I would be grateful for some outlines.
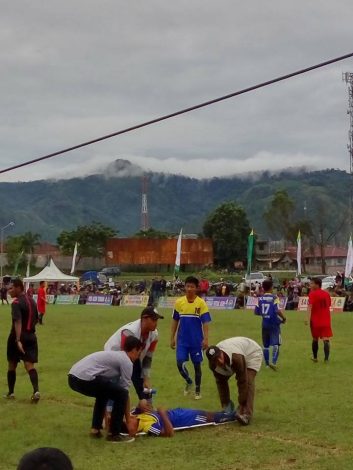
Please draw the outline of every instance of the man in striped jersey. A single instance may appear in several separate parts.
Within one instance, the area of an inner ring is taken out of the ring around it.
[[[18,363],[22,360],[33,387],[33,393],[31,399],[31,403],[37,403],[40,398],[38,383],[38,374],[34,364],[38,362],[38,346],[35,326],[38,321],[38,313],[36,305],[33,299],[25,295],[23,282],[19,279],[14,279],[9,288],[9,292],[13,300],[11,307],[12,323],[12,327],[8,338],[7,347],[8,371],[7,375],[8,387],[8,392],[4,398],[14,399],[14,389],[16,381],[16,370]]]

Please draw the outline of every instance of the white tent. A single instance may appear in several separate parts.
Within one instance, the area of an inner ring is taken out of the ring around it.
[[[51,259],[48,265],[39,273],[31,277],[27,277],[22,280],[27,283],[31,283],[43,281],[62,282],[76,282],[80,279],[77,277],[64,274],[55,264],[53,260]]]

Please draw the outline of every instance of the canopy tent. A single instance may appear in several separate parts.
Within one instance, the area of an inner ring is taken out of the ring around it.
[[[66,275],[57,267],[51,258],[49,264],[39,273],[33,276],[24,278],[23,281],[27,283],[31,283],[43,281],[60,282],[76,282],[80,279],[75,276]]]

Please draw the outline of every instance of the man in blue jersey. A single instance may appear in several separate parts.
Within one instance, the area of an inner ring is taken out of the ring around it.
[[[194,427],[209,423],[215,423],[217,424],[234,421],[236,420],[236,412],[209,412],[202,410],[187,409],[185,408],[166,409],[159,407],[156,411],[142,412],[137,409],[131,414],[126,426],[130,436],[134,436],[138,433],[144,433],[155,436],[172,437],[175,430]]]
[[[195,375],[195,399],[201,399],[201,379],[202,375],[201,368],[201,363],[203,359],[203,355],[202,350],[208,348],[208,323],[212,320],[207,305],[204,300],[197,295],[197,291],[199,283],[198,279],[192,276],[188,276],[185,281],[185,291],[186,295],[177,299],[175,303],[171,328],[171,347],[176,350],[176,357],[178,369],[185,382],[184,396],[190,393],[193,383],[185,364],[190,357],[194,367]]]
[[[281,343],[280,325],[286,321],[286,318],[279,309],[279,298],[272,293],[273,284],[271,280],[270,279],[263,281],[263,285],[264,294],[258,298],[258,304],[255,308],[255,314],[262,317],[262,331],[263,353],[266,366],[276,371],[277,369],[277,364],[279,353],[279,347]],[[270,346],[272,346],[272,361],[270,364]]]

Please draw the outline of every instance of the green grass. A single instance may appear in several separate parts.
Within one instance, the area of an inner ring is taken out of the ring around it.
[[[18,370],[15,401],[0,402],[1,469],[15,468],[20,457],[28,450],[41,446],[54,446],[62,449],[70,455],[76,469],[146,468],[163,469],[246,469],[353,469],[353,424],[352,331],[353,319],[350,313],[336,314],[333,319],[334,336],[331,362],[326,365],[322,362],[322,346],[319,352],[321,361],[316,365],[310,361],[311,340],[308,329],[303,325],[304,313],[288,312],[288,322],[283,328],[284,345],[281,350],[280,369],[277,373],[263,368],[256,379],[255,417],[251,426],[243,429],[236,424],[190,430],[178,433],[171,439],[143,437],[130,444],[111,444],[104,441],[93,442],[88,438],[93,400],[72,392],[67,385],[67,372],[73,363],[90,352],[101,350],[106,339],[121,325],[136,318],[140,309],[112,307],[72,306],[49,306],[44,326],[38,329],[40,352],[39,372],[42,400],[37,406],[29,404],[31,387],[21,364]],[[158,390],[155,403],[171,407],[182,406],[215,410],[220,407],[213,378],[207,367],[203,367],[203,399],[199,402],[182,395],[183,383],[177,372],[174,352],[169,349],[170,312],[165,311],[167,317],[159,322],[160,340],[153,363],[153,384]],[[210,333],[212,343],[235,335],[244,335],[260,341],[260,321],[251,312],[237,311],[214,311]],[[3,346],[0,376],[1,391],[6,392],[6,339],[10,324],[10,309],[6,306],[0,307],[0,341]],[[231,379],[232,394],[235,399],[235,381]]]

